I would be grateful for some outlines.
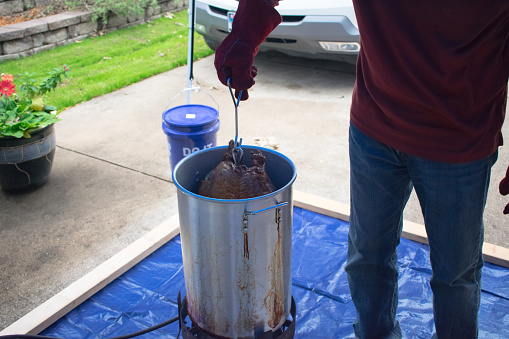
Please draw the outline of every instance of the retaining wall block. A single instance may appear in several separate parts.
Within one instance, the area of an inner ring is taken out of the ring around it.
[[[78,35],[90,34],[91,33],[97,31],[97,22],[94,22],[90,21],[88,22],[83,22],[78,24],[77,27],[77,31]]]
[[[169,1],[171,2],[168,2],[168,7],[169,5],[170,10],[177,10],[179,3],[173,1]]]
[[[33,56],[34,54],[34,53],[33,49],[19,53],[20,57],[26,57]]]
[[[161,13],[161,6],[156,6],[158,7],[147,7],[145,11],[145,18],[146,20],[153,19],[152,17],[156,15]]]
[[[60,41],[56,43],[56,45],[57,47],[64,46],[68,44],[69,44],[69,40],[67,38],[66,40]]]
[[[127,17],[123,17],[115,15],[112,16],[107,18],[107,26],[108,28],[112,28],[124,25],[127,23]]]
[[[40,47],[34,48],[33,50],[35,54],[50,50],[55,48],[56,46],[56,44],[47,44],[49,45],[44,45]]]
[[[51,31],[44,33],[45,39],[45,44],[54,44],[60,41],[65,40],[68,38],[67,28],[62,28],[57,30]]]
[[[3,42],[3,52],[6,54],[12,54],[17,53],[28,50],[33,48],[32,38],[30,37],[24,37],[24,38],[7,41]]]
[[[68,43],[70,44],[71,43],[79,43],[83,41],[85,39],[89,37],[89,35],[87,34],[83,35],[81,35],[74,38],[68,39]]]
[[[73,15],[72,12],[66,12],[54,15],[43,18],[40,19],[44,21],[48,24],[48,29],[50,30],[54,30],[65,27],[75,24],[78,24],[80,21],[80,17],[78,16]]]
[[[39,33],[31,36],[32,37],[33,47],[35,48],[39,47],[43,45],[45,41],[45,37],[43,33]]]
[[[176,4],[172,1],[168,2],[164,2],[159,4],[159,5],[161,8],[161,12],[164,13],[168,12],[176,8]]]
[[[137,22],[144,21],[145,14],[143,13],[139,13],[141,14],[131,14],[127,16],[127,21],[128,23],[132,23]]]
[[[2,2],[0,4],[0,16],[10,16],[10,15],[18,13],[23,12],[23,4],[22,0],[14,0],[10,1]]]
[[[118,26],[118,29],[122,29],[136,26],[140,25],[146,22],[142,18],[141,20],[130,22],[129,21],[126,25]]]
[[[77,36],[78,36],[78,30],[77,25],[72,25],[67,27],[68,37],[69,38],[73,38]]]
[[[27,36],[43,32],[48,31],[48,23],[40,19],[34,19],[27,21],[9,25],[8,27],[12,29],[18,29],[24,31],[24,32],[23,36]]]
[[[21,56],[17,53],[15,54],[1,55],[0,58],[0,63],[1,61],[12,60],[19,59],[20,57]]]
[[[23,38],[24,36],[24,31],[19,29],[14,28],[10,28],[11,25],[8,26],[0,27],[0,42],[4,41],[8,41],[16,39]]]
[[[68,12],[74,16],[80,17],[79,18],[81,23],[82,22],[87,22],[92,21],[93,12],[85,11],[76,10]]]

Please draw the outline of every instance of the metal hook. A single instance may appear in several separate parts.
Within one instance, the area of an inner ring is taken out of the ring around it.
[[[234,147],[232,151],[232,156],[235,164],[239,164],[239,166],[242,162],[243,155],[243,151],[240,147],[242,142],[242,138],[240,138],[239,142],[237,142],[238,138],[238,108],[242,94],[242,91],[239,92],[239,96],[236,102],[235,97],[230,84],[230,77],[227,81],[229,89],[235,108],[235,132]],[[237,160],[237,154],[239,155]]]

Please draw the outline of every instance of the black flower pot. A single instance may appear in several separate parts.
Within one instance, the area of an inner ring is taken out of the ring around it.
[[[31,138],[24,138],[4,137],[0,138],[0,185],[3,190],[11,192],[20,192],[30,190],[43,185],[48,181],[52,166],[56,145],[55,140],[54,125],[51,125],[31,132]]]

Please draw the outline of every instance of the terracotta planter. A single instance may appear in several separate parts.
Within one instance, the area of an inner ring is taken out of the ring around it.
[[[20,138],[6,137],[0,138],[0,185],[3,190],[11,192],[18,192],[30,190],[43,185],[48,181],[50,174],[56,146],[54,129],[54,125],[51,125],[31,132],[31,138]]]

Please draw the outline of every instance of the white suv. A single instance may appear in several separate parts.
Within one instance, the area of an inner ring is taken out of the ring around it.
[[[355,63],[360,47],[360,38],[352,2],[351,0],[283,0],[276,8],[282,17],[282,22],[260,46],[260,51],[275,50],[289,55],[310,58],[335,60]],[[219,44],[228,34],[231,28],[231,23],[238,4],[237,0],[196,0],[196,20],[195,31],[203,36],[208,46],[215,50]]]

